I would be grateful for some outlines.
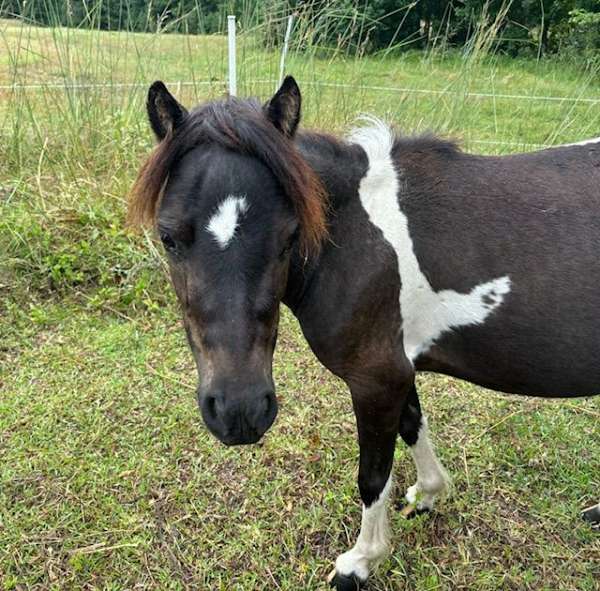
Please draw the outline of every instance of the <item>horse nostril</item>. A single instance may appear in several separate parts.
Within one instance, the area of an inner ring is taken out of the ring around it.
[[[227,413],[227,402],[223,393],[219,391],[215,391],[206,395],[201,405],[203,413],[209,418],[213,420],[222,419]]]
[[[277,400],[275,396],[274,392],[268,392],[264,397],[264,417],[273,417],[277,412]]]
[[[216,398],[215,396],[207,396],[205,404],[205,406],[207,414],[213,418],[215,418],[217,414],[216,405],[217,405]]]

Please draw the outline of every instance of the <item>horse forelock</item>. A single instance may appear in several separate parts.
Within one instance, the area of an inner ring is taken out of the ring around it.
[[[155,225],[161,197],[172,169],[185,153],[200,145],[217,145],[258,159],[269,168],[293,206],[300,224],[301,248],[306,254],[317,253],[327,235],[326,218],[327,199],[325,191],[317,175],[302,157],[292,141],[279,132],[264,116],[260,102],[253,100],[242,100],[230,97],[222,101],[210,102],[190,112],[180,127],[165,137],[155,148],[141,168],[132,190],[128,217],[132,224]]]

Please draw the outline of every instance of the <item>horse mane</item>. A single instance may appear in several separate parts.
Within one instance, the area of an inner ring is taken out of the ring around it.
[[[421,153],[425,152],[434,153],[447,157],[452,157],[458,154],[462,153],[462,151],[459,139],[451,137],[441,137],[431,132],[427,132],[422,134],[414,136],[395,136],[393,150],[402,149],[410,149]]]
[[[185,153],[199,145],[215,144],[231,150],[257,158],[269,168],[292,203],[300,224],[300,244],[304,254],[316,254],[327,235],[326,216],[327,196],[320,179],[299,153],[292,140],[283,135],[266,117],[259,102],[255,100],[243,100],[229,96],[225,100],[209,102],[190,112],[178,128],[169,133],[155,148],[142,166],[132,189],[128,215],[129,223],[136,225],[155,225],[161,197],[172,169]]]

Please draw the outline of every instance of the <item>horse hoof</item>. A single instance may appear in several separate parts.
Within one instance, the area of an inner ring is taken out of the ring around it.
[[[348,576],[335,572],[330,576],[329,581],[330,587],[335,588],[336,591],[359,591],[364,588],[365,582],[353,574]]]
[[[425,508],[419,509],[416,505],[402,501],[396,502],[396,509],[400,511],[403,517],[408,520],[412,519],[420,515],[431,513],[431,509]]]
[[[600,504],[587,508],[582,511],[582,515],[583,519],[591,524],[593,528],[598,529],[600,528]]]

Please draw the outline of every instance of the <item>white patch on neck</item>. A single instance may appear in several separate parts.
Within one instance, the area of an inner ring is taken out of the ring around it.
[[[239,196],[229,195],[220,203],[216,211],[210,219],[206,227],[207,231],[211,233],[222,249],[224,249],[228,246],[235,234],[237,228],[240,222],[240,217],[248,210],[248,204],[245,196]]]
[[[369,161],[369,167],[359,186],[359,196],[363,207],[367,213],[371,222],[381,230],[385,239],[393,248],[397,257],[400,280],[400,306],[405,354],[413,362],[421,354],[427,351],[444,333],[462,326],[482,324],[489,315],[502,304],[505,295],[509,293],[511,286],[510,278],[505,276],[477,285],[468,293],[461,293],[451,290],[434,291],[420,267],[415,254],[406,216],[401,210],[398,200],[401,174],[396,171],[391,155],[394,139],[393,131],[380,120],[370,119],[371,126],[353,131],[349,139],[364,148]]]
[[[583,146],[596,143],[600,143],[600,137],[599,137],[591,139],[585,140],[579,142],[564,144],[557,146],[558,147]]]

